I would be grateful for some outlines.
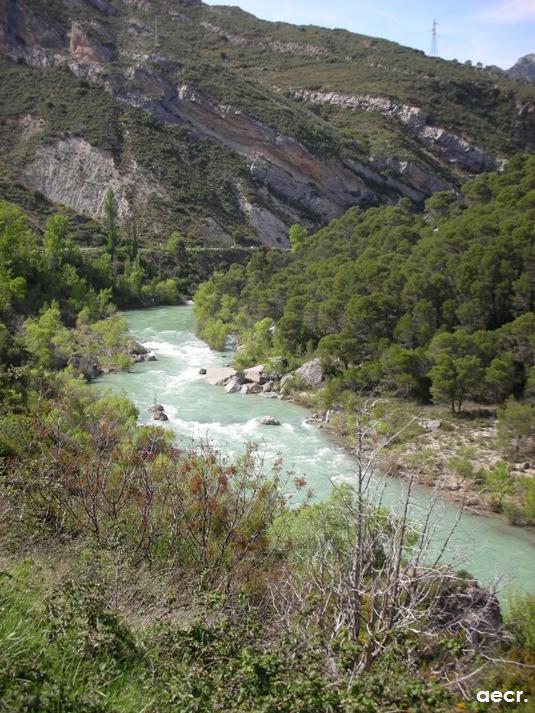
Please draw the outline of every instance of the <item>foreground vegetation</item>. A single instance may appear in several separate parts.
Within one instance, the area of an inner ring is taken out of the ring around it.
[[[41,375],[24,410],[2,414],[0,422],[4,448],[0,486],[2,492],[0,600],[3,614],[0,626],[0,690],[5,711],[232,711],[369,711],[398,709],[420,711],[463,710],[462,691],[471,699],[463,678],[475,671],[474,686],[514,686],[530,692],[529,671],[506,660],[534,661],[532,599],[524,599],[511,609],[504,629],[492,613],[496,606],[468,577],[437,564],[435,570],[417,565],[423,554],[414,525],[366,504],[355,490],[340,488],[327,503],[288,508],[280,492],[292,492],[280,467],[267,478],[253,449],[232,463],[206,446],[179,452],[168,431],[154,426],[136,427],[136,409],[125,399],[103,395],[63,375]],[[456,601],[472,602],[470,627],[455,612]],[[474,593],[483,598],[484,606],[474,605]]]
[[[532,597],[519,600],[502,624],[496,599],[464,573],[455,573],[438,560],[429,568],[427,526],[393,514],[364,498],[370,470],[363,469],[358,487],[337,489],[327,503],[311,504],[305,483],[285,473],[280,463],[268,474],[252,445],[234,462],[201,443],[187,450],[177,449],[170,432],[155,426],[137,426],[137,410],[127,399],[97,392],[86,385],[71,361],[72,350],[86,349],[98,357],[124,355],[120,321],[110,299],[119,289],[122,262],[108,222],[107,272],[81,254],[68,239],[68,225],[60,218],[51,218],[41,239],[26,228],[23,215],[11,205],[0,205],[2,356],[0,427],[0,704],[2,711],[77,712],[250,711],[365,713],[380,710],[449,711],[473,706],[470,686],[512,686],[531,691],[530,669],[516,664],[533,662]],[[459,602],[472,613],[471,625],[455,613]],[[370,416],[363,412],[361,426],[368,434]]]

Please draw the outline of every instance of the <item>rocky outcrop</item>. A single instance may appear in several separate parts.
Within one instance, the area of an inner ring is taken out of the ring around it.
[[[302,55],[312,57],[324,56],[329,54],[327,48],[306,43],[302,43],[294,41],[273,41],[267,40],[258,42],[235,34],[225,29],[205,21],[200,23],[203,28],[216,34],[222,37],[232,45],[244,47],[255,47],[262,50],[271,50],[271,51],[285,54]]]
[[[502,618],[499,603],[495,595],[479,586],[476,582],[469,581],[465,583],[455,582],[441,593],[438,600],[436,619],[440,626],[452,633],[462,632],[469,643],[500,639],[502,627]]]
[[[424,145],[443,155],[451,163],[456,163],[465,170],[475,173],[496,168],[496,160],[463,138],[442,128],[428,125],[426,113],[420,108],[407,105],[398,104],[387,98],[367,95],[347,95],[334,92],[326,92],[301,89],[291,89],[288,94],[293,98],[300,99],[315,104],[328,104],[348,109],[370,111],[377,111],[389,118],[398,120],[413,133],[417,136]]]
[[[215,367],[204,370],[206,380],[209,384],[224,386],[226,393],[257,394],[269,395],[270,397],[277,398],[276,385],[279,381],[280,375],[271,370],[267,371],[264,365],[257,365],[241,371],[234,370],[230,367]]]
[[[420,161],[410,160],[402,160],[394,158],[380,158],[372,156],[367,164],[350,159],[345,159],[345,164],[370,184],[388,188],[411,200],[419,202],[425,199],[432,192],[452,189],[450,184],[436,174],[430,166]]]
[[[73,22],[71,28],[69,35],[69,53],[77,61],[89,63],[102,63],[110,61],[114,55],[110,48],[105,46],[96,38],[90,38],[79,24]]]
[[[511,68],[506,71],[508,75],[516,79],[532,82],[535,82],[535,54],[529,54],[520,58]]]
[[[65,24],[40,14],[30,6],[20,2],[8,2],[4,0],[0,4],[0,55],[24,62],[30,66],[38,68],[65,67],[84,78],[92,78],[101,71],[103,64],[110,61],[114,55],[112,47],[103,43],[95,34],[94,27],[91,32],[75,21]]]
[[[334,92],[326,92],[301,89],[290,89],[289,94],[292,98],[299,99],[315,104],[328,104],[350,109],[361,109],[367,111],[378,111],[388,117],[397,119],[406,126],[416,131],[425,127],[427,119],[426,114],[419,108],[406,105],[399,105],[387,98],[364,95],[347,95]]]
[[[335,159],[320,158],[294,139],[279,133],[274,129],[250,117],[231,106],[217,106],[189,85],[182,85],[178,90],[178,98],[172,109],[176,115],[189,122],[203,134],[221,141],[230,148],[250,158],[250,172],[273,192],[291,204],[298,204],[303,209],[313,212],[323,221],[327,221],[339,215],[350,206],[374,199],[374,194],[361,179]]]
[[[316,358],[308,362],[307,362],[297,369],[294,373],[314,388],[319,388],[323,381],[323,373],[320,358]]]
[[[95,218],[101,217],[104,196],[108,188],[112,188],[118,201],[119,216],[123,217],[128,211],[129,205],[128,194],[136,195],[136,201],[142,206],[151,196],[162,195],[163,191],[155,179],[132,162],[128,168],[120,170],[116,168],[111,152],[92,146],[82,138],[66,138],[49,141],[36,149],[33,160],[25,166],[20,176],[22,185],[40,192],[51,201],[65,205],[85,215]]]

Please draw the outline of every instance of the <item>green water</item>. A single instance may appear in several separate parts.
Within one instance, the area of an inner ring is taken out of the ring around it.
[[[327,496],[334,482],[351,481],[354,464],[345,452],[330,441],[321,429],[304,421],[310,414],[304,409],[291,403],[256,395],[226,394],[223,388],[207,384],[198,373],[200,367],[228,365],[231,354],[213,351],[194,335],[192,307],[182,306],[129,311],[126,316],[131,333],[157,355],[157,361],[136,365],[131,373],[110,374],[97,380],[96,384],[129,396],[139,409],[141,421],[150,421],[149,406],[156,402],[163,404],[170,421],[165,425],[175,432],[177,440],[209,439],[218,450],[233,454],[241,453],[245,442],[256,441],[268,465],[280,455],[284,460],[284,467],[304,477],[319,499]],[[467,569],[485,585],[497,584],[498,593],[503,598],[511,589],[535,592],[535,533],[509,526],[498,518],[464,514],[450,544],[447,557],[455,566]],[[459,508],[440,497],[433,512],[435,541],[439,547],[457,518]],[[383,502],[393,508],[398,507],[404,490],[401,482],[394,478],[378,479],[376,485],[378,491],[384,489]],[[418,518],[433,496],[429,489],[420,486],[413,494],[412,517]],[[266,415],[274,416],[282,423],[281,427],[262,427],[255,419]]]

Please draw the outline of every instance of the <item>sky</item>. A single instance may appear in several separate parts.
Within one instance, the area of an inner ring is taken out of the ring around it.
[[[429,52],[431,48],[431,29],[434,19],[438,24],[438,54],[445,59],[470,60],[488,65],[497,65],[505,69],[513,65],[520,56],[535,52],[535,0],[236,0],[209,0],[209,4],[223,4],[236,5],[262,19],[283,21],[298,24],[311,24],[334,28],[343,28],[359,33],[388,39]]]

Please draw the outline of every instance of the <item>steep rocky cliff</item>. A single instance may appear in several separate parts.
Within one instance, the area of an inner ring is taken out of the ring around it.
[[[213,245],[254,242],[287,245],[287,228],[295,221],[315,228],[342,214],[350,206],[397,200],[402,195],[419,202],[433,191],[455,186],[467,175],[493,168],[517,148],[535,145],[533,128],[535,92],[521,91],[508,80],[423,55],[391,43],[344,32],[263,22],[235,8],[210,7],[191,0],[0,0],[1,109],[5,119],[0,134],[3,168],[23,186],[92,218],[100,217],[105,189],[114,188],[124,218],[136,212],[147,240],[160,238],[173,229],[182,229],[188,237]]]

